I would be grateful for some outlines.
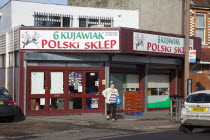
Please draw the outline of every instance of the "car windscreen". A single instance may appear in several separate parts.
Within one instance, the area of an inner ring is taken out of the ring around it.
[[[189,96],[188,96],[186,100],[186,102],[191,103],[210,103],[210,94],[194,94]]]
[[[9,92],[4,88],[0,88],[0,95],[4,95],[9,96]]]

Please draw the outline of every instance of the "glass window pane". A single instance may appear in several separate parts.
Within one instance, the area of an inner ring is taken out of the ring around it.
[[[35,98],[31,99],[31,103],[30,101],[31,105],[31,110],[45,110],[45,98]]]
[[[81,88],[83,88],[82,85],[82,72],[69,72],[69,93],[80,93],[81,94],[83,89]]]
[[[205,18],[204,14],[196,14],[196,27],[205,27]]]
[[[111,73],[110,76],[110,81],[113,81],[115,83],[115,87],[118,91],[120,96],[121,96],[122,100],[123,100],[124,96],[123,94],[126,89],[127,85],[126,78],[126,74],[118,73]],[[117,110],[123,110],[124,108],[124,102],[122,102],[122,103],[121,105],[117,105]]]
[[[79,27],[86,27],[86,18],[79,18]]]
[[[200,37],[202,40],[203,43],[204,41],[204,29],[198,29],[197,27],[196,32],[196,37]]]
[[[98,76],[98,72],[87,72],[86,75],[86,93],[89,94],[97,94],[98,92],[98,87],[99,85],[98,78],[99,80]]]
[[[64,92],[64,87],[63,76],[63,72],[52,72],[50,73],[51,75],[51,80],[50,78],[51,83],[51,87],[50,92],[52,94],[63,94]]]
[[[62,98],[50,98],[50,109],[53,110],[60,110],[64,109],[64,99]]]
[[[13,53],[9,53],[9,67],[13,67]]]
[[[201,94],[194,94],[187,97],[186,102],[191,103],[210,103],[210,95],[205,93]]]
[[[19,66],[19,52],[15,52],[15,66]]]
[[[148,75],[148,88],[156,88],[169,87],[169,75]]]
[[[86,109],[98,109],[99,107],[99,105],[98,98],[87,98],[86,101]]]
[[[63,27],[70,27],[70,17],[63,17]]]
[[[45,72],[31,72],[31,94],[45,94],[44,83],[44,78],[45,80],[44,73]]]
[[[169,89],[167,88],[159,88],[159,95],[169,95]]]
[[[0,68],[3,68],[3,55],[0,55]]]
[[[69,109],[82,109],[82,98],[69,98]]]
[[[158,88],[148,88],[148,94],[149,96],[154,95],[158,95]]]

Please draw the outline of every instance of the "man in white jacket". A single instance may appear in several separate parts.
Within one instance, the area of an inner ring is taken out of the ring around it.
[[[105,101],[107,105],[107,120],[110,120],[110,116],[109,116],[111,112],[112,109],[112,121],[115,122],[116,120],[116,113],[117,103],[116,105],[117,96],[119,96],[118,90],[114,88],[114,83],[111,83],[110,86],[110,88],[108,88],[102,92],[103,96],[105,97]]]

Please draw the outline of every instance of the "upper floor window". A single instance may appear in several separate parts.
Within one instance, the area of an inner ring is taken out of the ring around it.
[[[34,15],[34,26],[41,27],[72,27],[73,21],[73,16],[71,15],[54,14],[50,13],[45,13],[35,12]]]
[[[101,27],[113,27],[113,21],[114,21],[112,17],[92,17],[84,16],[80,16],[79,19],[79,27],[92,27],[96,26]]]
[[[201,38],[203,43],[205,42],[205,38],[206,24],[206,15],[202,13],[197,13],[196,16],[196,37],[200,37]]]

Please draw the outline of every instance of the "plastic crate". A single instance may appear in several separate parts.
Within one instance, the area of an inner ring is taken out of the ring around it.
[[[129,116],[142,116],[143,114],[143,112],[135,112],[135,114],[128,114],[124,113],[124,115]]]

